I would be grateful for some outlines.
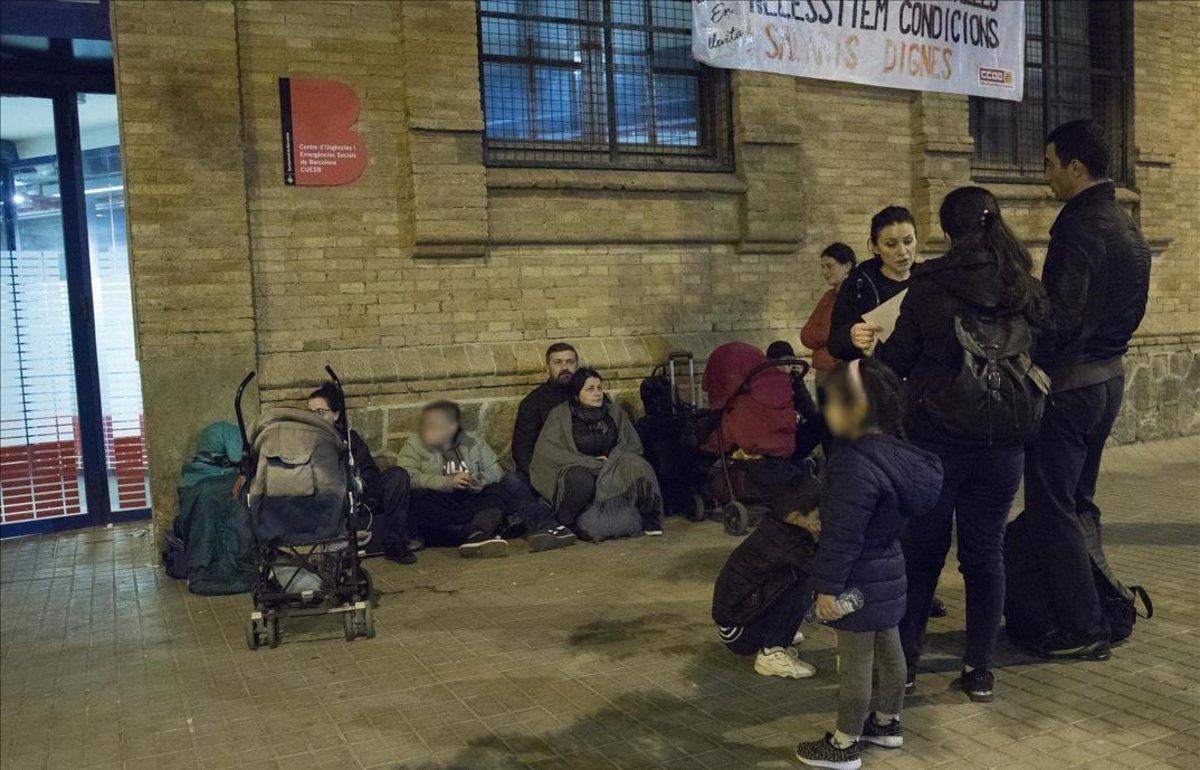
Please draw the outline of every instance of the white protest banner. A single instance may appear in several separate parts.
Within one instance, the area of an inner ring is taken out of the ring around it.
[[[906,89],[965,94],[1019,101],[1023,94],[1025,27],[1022,0],[693,0],[693,56],[699,61],[717,67],[753,70]]]

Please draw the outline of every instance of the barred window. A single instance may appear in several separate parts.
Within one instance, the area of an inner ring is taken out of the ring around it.
[[[697,170],[725,170],[731,166],[729,78],[726,72],[701,65],[691,55],[691,0],[478,0],[482,103],[485,120],[485,160],[490,165]]]
[[[1026,0],[1025,94],[1022,103],[971,96],[970,105],[970,129],[975,142],[974,176],[978,179],[1042,178],[1043,138],[1056,126],[1073,119],[1092,118],[1105,128],[1114,157],[1110,174],[1115,181],[1129,181],[1127,152],[1132,98],[1132,4],[1113,0]]]

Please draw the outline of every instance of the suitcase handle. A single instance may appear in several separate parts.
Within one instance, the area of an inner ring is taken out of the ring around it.
[[[669,371],[669,377],[671,396],[671,406],[673,412],[678,405],[677,381],[675,363],[687,361],[688,370],[692,393],[691,403],[694,407],[699,405],[699,392],[695,376],[694,355],[689,351],[675,351],[669,353],[666,367]]]

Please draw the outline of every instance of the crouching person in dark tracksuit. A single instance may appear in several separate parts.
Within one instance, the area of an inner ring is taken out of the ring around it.
[[[820,483],[810,476],[803,483],[782,488],[772,502],[770,512],[753,532],[733,551],[719,575],[714,588],[712,615],[719,628],[720,638],[731,651],[740,655],[755,655],[755,671],[763,675],[799,679],[813,676],[817,669],[798,658],[796,645],[804,639],[799,629],[811,600],[807,584],[820,530],[819,513]]]

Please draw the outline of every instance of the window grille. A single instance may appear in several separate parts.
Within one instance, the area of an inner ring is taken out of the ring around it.
[[[731,166],[729,77],[726,72],[696,63],[691,54],[691,4],[689,0],[478,0],[482,98],[485,123],[485,158],[488,165],[651,169],[724,170]]]
[[[975,144],[974,172],[977,179],[1042,179],[1043,139],[1055,126],[1078,118],[1093,118],[1105,129],[1114,158],[1109,176],[1118,181],[1128,181],[1128,142],[1132,85],[1132,17],[1129,3],[1118,0],[1026,0],[1025,94],[1022,102],[970,97],[970,128]]]

